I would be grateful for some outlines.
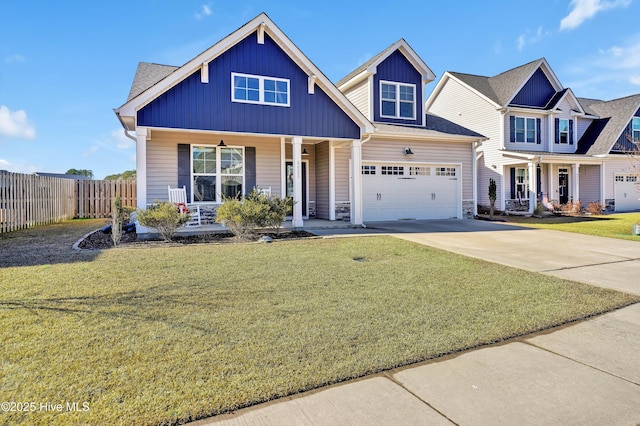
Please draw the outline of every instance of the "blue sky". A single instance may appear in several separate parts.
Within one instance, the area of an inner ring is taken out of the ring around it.
[[[0,170],[19,172],[65,172],[68,168],[91,169],[97,178],[135,168],[135,145],[125,137],[113,110],[125,102],[138,62],[143,61],[180,66],[264,11],[304,53],[334,82],[400,38],[404,38],[440,78],[446,70],[490,76],[545,56],[562,84],[580,97],[610,99],[640,93],[640,0],[557,0],[411,1],[397,0],[383,7],[373,2],[323,0],[319,2],[196,0],[118,0],[102,1],[68,0],[64,1],[4,2],[0,7]],[[429,94],[437,80],[426,87]]]

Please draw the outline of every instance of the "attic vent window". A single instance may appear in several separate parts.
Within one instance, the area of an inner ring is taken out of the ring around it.
[[[290,106],[290,81],[285,79],[236,73],[231,73],[232,93],[232,102],[260,104],[266,105],[283,106],[287,107]]]

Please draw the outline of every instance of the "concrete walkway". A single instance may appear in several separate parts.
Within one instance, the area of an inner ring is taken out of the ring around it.
[[[436,424],[490,425],[503,424],[534,425],[640,425],[640,303],[626,308],[547,333],[524,337],[508,343],[474,350],[286,398],[198,422],[195,424],[250,425],[367,425],[372,424],[427,425]],[[412,221],[371,224],[366,230],[341,229],[313,231],[328,236],[375,234],[390,234],[401,238],[506,265],[640,294],[640,243],[543,230],[536,230],[480,221]]]

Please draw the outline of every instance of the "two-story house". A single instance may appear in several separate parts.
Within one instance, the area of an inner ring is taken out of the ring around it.
[[[367,221],[412,218],[453,218],[473,217],[475,204],[475,150],[483,136],[438,117],[426,116],[424,110],[424,86],[436,77],[403,39],[346,77],[338,89],[265,14],[261,14],[181,67],[144,63],[139,64],[127,101],[115,111],[128,136],[136,140],[137,206],[143,209],[156,200],[168,200],[168,187],[186,187],[188,201],[214,213],[224,197],[242,196],[255,187],[281,197],[288,196],[294,199],[293,225],[300,228],[308,217],[333,220],[347,219],[356,226]]]
[[[573,201],[579,201],[585,206],[591,202],[600,202],[611,210],[624,211],[640,208],[640,193],[634,182],[636,174],[634,161],[624,154],[636,145],[620,143],[630,138],[638,142],[632,126],[640,126],[640,95],[607,102],[576,98],[571,89],[563,87],[545,59],[543,58],[491,77],[453,72],[446,72],[426,102],[426,110],[489,137],[478,150],[478,200],[481,205],[489,206],[488,185],[491,178],[497,183],[496,207],[501,210],[533,212],[539,201],[549,207],[552,203],[564,204]]]

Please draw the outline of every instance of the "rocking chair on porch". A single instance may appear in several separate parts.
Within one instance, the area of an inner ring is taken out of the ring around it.
[[[187,203],[186,187],[171,188],[171,186],[168,186],[168,190],[169,200],[171,203],[176,204],[179,209],[180,213],[190,213],[191,215],[190,220],[186,226],[201,226],[201,221],[200,206]]]

